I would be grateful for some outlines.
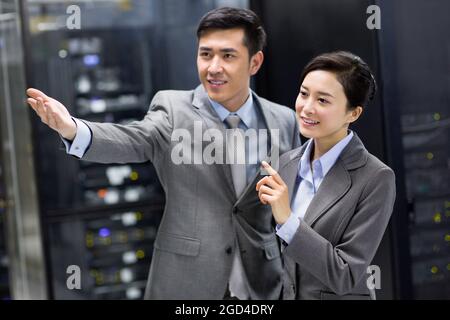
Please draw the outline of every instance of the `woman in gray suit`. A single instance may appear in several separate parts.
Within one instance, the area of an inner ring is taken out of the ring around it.
[[[271,205],[274,218],[277,224],[276,233],[281,240],[285,271],[283,277],[283,299],[375,299],[373,279],[377,279],[369,267],[383,236],[391,215],[395,198],[395,176],[391,169],[367,151],[355,132],[348,129],[349,125],[358,119],[367,103],[372,99],[376,90],[375,80],[367,64],[360,58],[348,52],[334,52],[317,56],[305,68],[301,77],[301,86],[295,108],[302,135],[310,139],[299,148],[290,151],[281,156],[278,173],[265,162],[263,166],[269,174],[260,180],[256,187],[261,202]]]

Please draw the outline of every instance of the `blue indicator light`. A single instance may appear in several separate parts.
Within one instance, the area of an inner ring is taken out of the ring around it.
[[[101,228],[99,231],[99,236],[102,237],[106,237],[110,236],[111,233],[109,229],[105,228]]]
[[[83,61],[86,66],[95,66],[99,64],[99,60],[100,60],[98,55],[86,55],[83,57]]]

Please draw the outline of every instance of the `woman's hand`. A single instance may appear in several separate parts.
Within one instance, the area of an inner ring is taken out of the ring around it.
[[[291,209],[289,203],[289,199],[288,188],[282,179],[279,175],[267,162],[263,161],[262,164],[263,168],[267,170],[270,175],[263,178],[257,183],[256,188],[260,201],[264,204],[270,204],[272,208],[272,212],[276,223],[281,225],[284,224],[289,217],[291,213]]]

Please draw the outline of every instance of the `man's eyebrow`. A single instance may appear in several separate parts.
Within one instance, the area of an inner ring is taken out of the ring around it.
[[[220,50],[221,52],[228,53],[232,52],[235,53],[237,52],[237,50],[232,48],[224,48]]]
[[[224,53],[229,53],[233,52],[234,53],[239,52],[236,49],[232,48],[224,48],[219,50]],[[200,49],[198,50],[203,51],[212,51],[212,48],[203,46],[202,46],[198,48]]]
[[[333,98],[335,97],[331,94],[326,92],[320,91],[318,91],[317,94],[319,95],[333,97]],[[301,87],[307,90],[308,91],[309,91],[308,87],[307,87],[303,85]]]

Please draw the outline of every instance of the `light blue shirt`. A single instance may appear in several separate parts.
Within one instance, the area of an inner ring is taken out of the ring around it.
[[[309,140],[306,149],[301,158],[299,164],[300,168],[298,174],[298,178],[301,179],[298,189],[292,200],[292,211],[290,216],[286,222],[282,225],[277,225],[277,230],[276,234],[287,243],[289,244],[293,237],[306,213],[308,207],[318,190],[324,178],[332,167],[343,150],[349,143],[353,136],[353,132],[349,130],[349,134],[335,145],[318,159],[314,160],[311,165],[310,159],[313,143],[314,143],[312,139]]]
[[[253,97],[251,93],[250,94],[246,101],[237,111],[232,113],[219,103],[213,100],[208,97],[211,104],[218,115],[221,121],[224,122],[227,117],[231,114],[235,114],[239,116],[242,121],[239,125],[239,129],[240,128],[244,130],[249,128],[253,128],[258,129],[257,122],[258,115],[255,109],[253,103]]]
[[[268,152],[268,137],[264,135],[258,135],[260,129],[266,129],[266,126],[262,116],[255,106],[253,100],[253,94],[250,92],[249,96],[245,103],[235,112],[231,112],[217,102],[208,97],[209,100],[213,108],[216,112],[222,122],[227,126],[225,119],[231,114],[235,114],[239,116],[242,121],[239,124],[239,128],[243,130],[251,129],[255,129],[258,137],[258,150],[265,147]],[[249,155],[250,149],[247,140],[245,147],[246,157],[246,168],[247,182],[249,182],[254,176],[262,160],[261,157],[265,157],[267,154],[262,155],[258,152],[257,155]],[[257,161],[259,163],[253,163]]]
[[[66,148],[66,152],[71,155],[75,156],[80,159],[85,153],[91,142],[92,135],[90,130],[86,124],[82,121],[76,118],[72,117],[73,121],[77,124],[77,130],[76,135],[73,141],[71,142],[67,140],[62,137],[61,138]]]

